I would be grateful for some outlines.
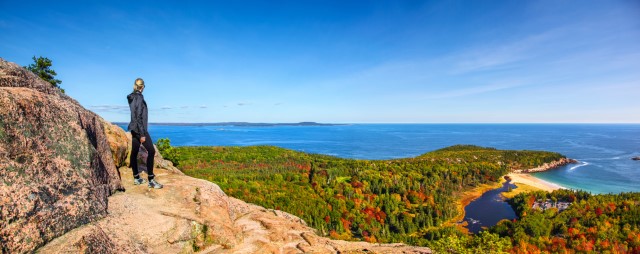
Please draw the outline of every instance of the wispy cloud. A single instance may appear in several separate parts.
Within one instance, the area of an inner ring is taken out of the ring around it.
[[[475,46],[464,51],[451,56],[450,57],[453,62],[452,71],[454,74],[458,74],[476,71],[482,71],[495,68],[503,68],[508,65],[513,64],[535,57],[539,48],[549,42],[562,35],[565,29],[559,28],[502,43]]]
[[[161,110],[181,110],[200,109],[205,109],[209,107],[205,105],[195,106],[184,105],[182,106],[176,106],[166,105],[159,108]],[[156,109],[157,111],[157,108]]]
[[[525,85],[522,83],[495,83],[497,84],[492,84],[481,86],[477,86],[465,88],[446,91],[447,92],[436,93],[426,96],[427,98],[434,99],[440,99],[460,97],[474,95],[491,92],[509,89]]]
[[[384,90],[391,85],[408,90],[415,88],[422,89],[426,86],[431,86],[436,83],[444,85],[451,85],[442,82],[454,82],[450,80],[463,78],[467,79],[475,75],[479,75],[486,71],[518,67],[524,62],[545,55],[546,49],[545,45],[554,41],[561,37],[567,28],[555,28],[549,30],[510,40],[488,42],[480,44],[473,44],[464,49],[428,58],[394,59],[378,63],[347,75],[309,84],[317,88],[327,89],[342,90],[346,87],[351,88],[357,88],[367,92],[378,89]]]
[[[129,112],[129,108],[128,106],[118,105],[93,105],[89,106],[90,109],[97,112],[110,112],[125,113]]]

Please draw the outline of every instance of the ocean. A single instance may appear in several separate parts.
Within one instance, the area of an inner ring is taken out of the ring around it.
[[[573,189],[581,189],[594,193],[640,192],[640,161],[630,160],[635,156],[640,156],[640,124],[360,124],[317,126],[223,126],[201,125],[151,125],[148,129],[154,142],[160,138],[169,138],[173,146],[235,146],[272,145],[305,152],[331,155],[345,158],[368,159],[384,159],[412,157],[434,150],[457,144],[468,144],[505,149],[532,150],[541,150],[558,152],[579,161],[579,163],[540,173],[535,173],[535,177]],[[126,124],[119,125],[126,129]]]

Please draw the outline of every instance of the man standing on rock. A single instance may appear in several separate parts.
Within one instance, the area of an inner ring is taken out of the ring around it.
[[[144,183],[144,180],[140,178],[138,168],[137,158],[141,143],[145,147],[148,152],[147,161],[146,163],[148,175],[148,187],[159,189],[163,187],[163,185],[157,182],[154,178],[153,170],[154,164],[155,149],[153,145],[152,140],[148,132],[148,112],[147,105],[142,94],[145,87],[143,79],[137,78],[134,83],[134,89],[132,93],[127,96],[128,101],[131,113],[131,120],[128,129],[132,135],[132,147],[130,159],[130,164],[132,168],[134,179],[134,184],[137,185]]]

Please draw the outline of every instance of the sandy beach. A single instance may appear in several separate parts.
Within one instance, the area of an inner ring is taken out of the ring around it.
[[[512,182],[516,184],[520,183],[535,187],[542,190],[549,191],[549,192],[554,190],[561,189],[566,189],[564,188],[559,185],[545,181],[535,177],[530,174],[526,173],[511,173],[507,175],[511,178]]]

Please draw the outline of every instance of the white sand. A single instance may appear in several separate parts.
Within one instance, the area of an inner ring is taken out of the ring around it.
[[[511,178],[512,183],[520,183],[528,185],[547,191],[551,192],[551,191],[559,189],[567,189],[557,184],[551,183],[535,177],[530,174],[526,173],[511,173],[507,175]]]

